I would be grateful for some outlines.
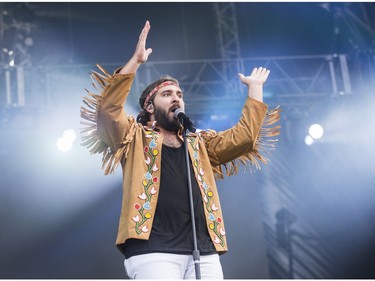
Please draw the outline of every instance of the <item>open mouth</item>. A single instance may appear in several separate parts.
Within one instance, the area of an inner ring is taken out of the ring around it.
[[[174,113],[179,107],[178,106],[174,106],[170,108],[170,112]]]

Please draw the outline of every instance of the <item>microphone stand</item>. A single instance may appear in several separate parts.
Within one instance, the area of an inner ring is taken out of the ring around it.
[[[182,118],[178,118],[183,127],[182,133],[184,141],[185,152],[186,168],[188,180],[189,198],[190,209],[191,215],[192,230],[193,236],[193,258],[195,266],[195,269],[196,279],[199,280],[201,279],[200,264],[200,253],[197,246],[197,238],[195,222],[195,217],[194,206],[192,188],[191,179],[190,166],[188,150],[187,134],[187,130]]]

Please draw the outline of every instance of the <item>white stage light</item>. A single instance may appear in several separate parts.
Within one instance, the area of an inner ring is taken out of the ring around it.
[[[317,124],[314,124],[310,126],[309,131],[308,131],[310,136],[314,139],[319,139],[323,136],[324,132],[324,131],[321,125]]]
[[[62,137],[59,137],[56,144],[58,149],[59,150],[63,152],[67,152],[67,151],[71,150],[73,143],[69,140]]]
[[[314,143],[314,139],[309,135],[308,134],[305,138],[305,144],[310,146],[311,145]]]
[[[76,140],[77,136],[76,132],[72,129],[68,129],[64,131],[62,137],[67,140],[73,143]]]
[[[62,137],[59,137],[56,144],[58,149],[59,150],[65,152],[70,151],[73,146],[73,144],[77,138],[77,136],[76,132],[72,129],[67,129],[63,132]]]

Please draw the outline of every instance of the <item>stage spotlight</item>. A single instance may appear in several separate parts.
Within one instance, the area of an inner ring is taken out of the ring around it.
[[[324,132],[324,131],[321,125],[317,124],[314,124],[310,126],[309,131],[308,131],[310,136],[314,139],[316,140],[321,138],[323,136]]]
[[[63,138],[67,140],[68,140],[73,143],[76,140],[77,136],[76,132],[72,129],[68,129],[63,132]]]
[[[64,137],[59,137],[56,144],[58,149],[59,150],[63,152],[69,152],[67,151],[71,150],[73,143],[67,139],[63,138]]]
[[[71,150],[72,147],[77,137],[77,136],[76,132],[72,129],[68,129],[63,132],[62,137],[59,137],[56,144],[59,151],[66,152],[70,150]]]
[[[314,143],[314,139],[309,135],[308,134],[305,138],[305,144],[310,146],[311,145]]]

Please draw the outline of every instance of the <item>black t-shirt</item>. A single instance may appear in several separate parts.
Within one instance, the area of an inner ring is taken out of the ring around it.
[[[158,252],[181,254],[191,254],[193,250],[193,236],[192,232],[189,196],[184,145],[177,148],[169,147],[163,144],[162,151],[161,178],[158,201],[151,233],[149,240],[133,239],[129,239],[123,244],[119,245],[120,251],[128,258],[135,255]],[[201,194],[192,168],[191,162],[189,157],[190,165],[190,170],[193,194],[194,207],[198,249],[201,255],[206,255],[216,253],[215,247],[209,236],[206,224]]]

